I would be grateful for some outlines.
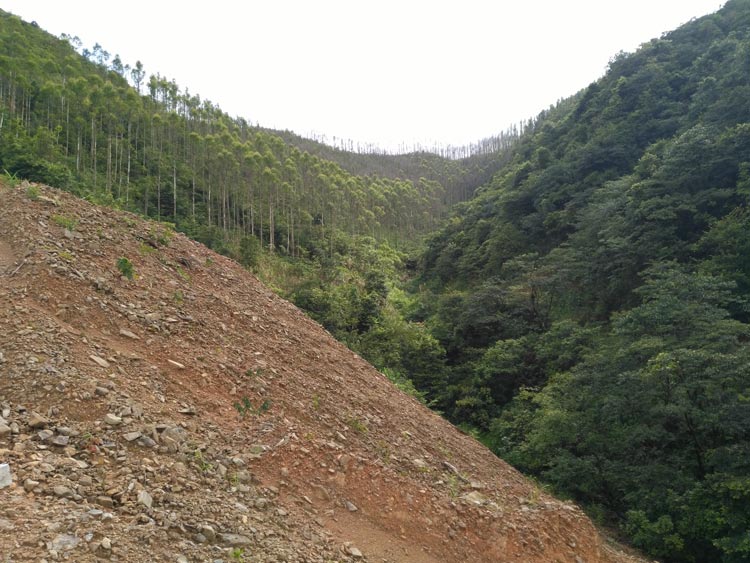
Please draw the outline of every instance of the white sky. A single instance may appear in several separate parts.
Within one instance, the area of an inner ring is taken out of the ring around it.
[[[57,35],[63,32],[79,36],[89,49],[96,42],[131,65],[141,59],[148,74],[158,72],[229,112],[265,126],[375,143],[388,149],[415,142],[460,145],[498,133],[512,123],[532,117],[561,98],[570,96],[603,74],[610,58],[620,50],[632,51],[651,38],[721,7],[723,0],[451,0],[213,0],[209,2],[149,0],[131,0],[116,3],[99,0],[0,0],[0,7]]]

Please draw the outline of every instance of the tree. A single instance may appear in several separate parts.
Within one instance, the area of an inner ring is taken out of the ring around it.
[[[146,74],[141,61],[137,61],[135,65],[131,70],[131,78],[136,89],[139,94],[141,93],[141,84],[142,84]]]
[[[750,451],[750,405],[743,399],[750,391],[750,351],[745,343],[750,335],[749,326],[730,318],[726,308],[732,300],[731,283],[669,263],[659,263],[650,268],[639,291],[643,303],[615,319],[611,333],[570,372],[555,375],[534,400],[536,406],[526,439],[517,449],[516,458],[564,491],[586,502],[602,505],[611,513],[627,515],[623,525],[637,545],[669,561],[735,561],[750,554],[743,537],[750,515],[739,515],[735,503],[750,501],[750,464],[737,454]]]

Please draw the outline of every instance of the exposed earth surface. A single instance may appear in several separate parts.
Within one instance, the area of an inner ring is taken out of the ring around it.
[[[91,204],[50,188],[23,183],[15,187],[0,185],[0,464],[5,464],[6,487],[0,488],[0,561],[120,561],[451,562],[642,562],[604,538],[576,505],[554,499],[475,441],[402,392],[293,305],[274,294],[242,267],[161,224]]]

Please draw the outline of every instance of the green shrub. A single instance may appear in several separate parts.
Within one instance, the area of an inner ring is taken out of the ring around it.
[[[116,265],[121,274],[128,279],[131,280],[134,278],[134,269],[132,264],[128,258],[124,257],[120,257],[117,261]]]

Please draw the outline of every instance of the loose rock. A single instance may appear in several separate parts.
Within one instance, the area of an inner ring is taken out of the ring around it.
[[[96,355],[90,355],[89,358],[101,367],[104,368],[109,368],[110,366],[109,362],[102,358]]]
[[[109,425],[112,426],[118,426],[123,423],[122,422],[122,418],[119,417],[111,413],[108,413],[104,418],[104,423]]]
[[[33,429],[39,429],[44,428],[50,423],[47,419],[38,413],[32,412],[29,417],[28,426]]]
[[[12,484],[12,477],[10,468],[10,464],[4,463],[0,465],[0,489],[8,487]]]
[[[145,490],[141,490],[138,494],[137,501],[140,504],[150,509],[152,507],[153,499],[151,495]]]

